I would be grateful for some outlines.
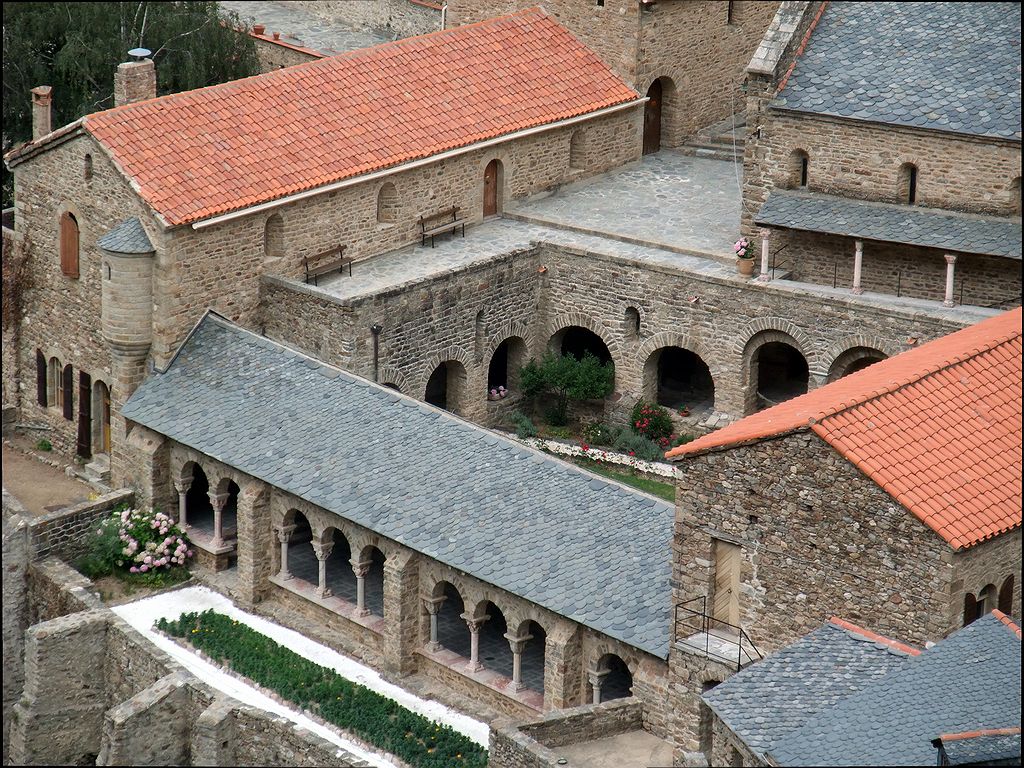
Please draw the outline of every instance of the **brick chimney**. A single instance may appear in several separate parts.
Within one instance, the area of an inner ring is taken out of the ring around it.
[[[50,133],[52,129],[51,107],[52,99],[52,86],[39,86],[31,90],[33,106],[33,124],[32,137],[34,141]]]
[[[139,48],[128,52],[135,60],[119,64],[115,74],[114,93],[115,106],[119,106],[149,99],[156,98],[156,76],[154,62],[148,58],[150,51]]]

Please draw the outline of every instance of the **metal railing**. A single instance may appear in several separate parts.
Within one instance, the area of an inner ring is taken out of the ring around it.
[[[770,266],[771,278],[775,279],[777,269],[790,269],[792,265],[784,261],[779,261],[778,257],[781,253],[785,252],[789,245],[784,245],[771,253],[771,262]]]
[[[735,664],[737,672],[747,664],[760,660],[762,656],[752,641],[742,628],[707,615],[707,598],[702,596],[678,604],[675,608],[675,641],[692,650],[701,651],[707,658],[729,665]],[[736,647],[734,652],[730,646]]]

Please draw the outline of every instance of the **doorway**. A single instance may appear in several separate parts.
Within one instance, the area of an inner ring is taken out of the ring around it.
[[[645,104],[644,116],[643,155],[654,153],[660,151],[661,139],[662,107],[663,88],[661,80],[655,80],[651,85],[647,93],[648,100]]]
[[[736,626],[739,622],[739,599],[741,550],[738,545],[717,539],[713,541],[714,589],[712,600],[712,616],[715,620]]]
[[[495,216],[500,212],[500,200],[501,162],[495,158],[489,162],[485,169],[484,176],[484,193],[483,214],[484,218]]]

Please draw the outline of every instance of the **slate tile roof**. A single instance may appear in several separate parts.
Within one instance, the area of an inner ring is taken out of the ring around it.
[[[810,716],[799,728],[792,729],[776,741],[768,756],[782,766],[819,766],[856,765],[872,766],[935,765],[937,756],[932,741],[938,734],[987,728],[1019,727],[1021,720],[1021,646],[1019,634],[1008,628],[993,612],[961,629],[918,656],[909,658],[886,676]]]
[[[427,405],[334,368],[240,328],[209,312],[198,324],[166,371],[145,381],[124,406],[124,416],[229,465],[464,572],[663,659],[668,655],[670,602],[670,550],[674,505],[623,488]]]
[[[1013,764],[1020,765],[1021,757],[1021,728],[991,729],[955,734],[944,734],[940,737],[943,751],[948,765],[984,765]]]
[[[120,224],[102,236],[98,241],[98,246],[109,252],[132,255],[154,254],[154,248],[140,221],[137,217],[131,217]]]
[[[790,75],[774,101],[773,106],[801,112],[1021,141],[1021,4],[1017,3],[851,2],[829,3]]]
[[[791,645],[753,665],[749,666],[703,695],[704,701],[749,748],[762,757],[786,734],[799,727],[813,715],[849,696],[900,667],[916,651],[892,642],[840,620],[834,619]]]
[[[171,225],[184,224],[489,139],[638,99],[638,95],[615,75],[601,60],[542,10],[532,9],[479,23],[363,49],[232,82],[120,107],[85,117],[83,126],[107,148],[126,174],[137,183],[142,197]]]
[[[1020,221],[1001,217],[976,215],[904,205],[862,201],[821,194],[774,190],[755,218],[758,225],[834,234],[855,238],[936,248],[954,252],[989,255],[1022,260],[1022,226]]]
[[[678,459],[711,450],[749,443],[809,428],[956,549],[968,547],[1021,525],[1022,369],[1021,308],[1017,308],[883,361],[711,433],[667,453],[667,458]]]

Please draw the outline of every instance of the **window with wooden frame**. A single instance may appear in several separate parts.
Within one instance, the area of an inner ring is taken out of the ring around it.
[[[59,360],[55,357],[50,357],[48,364],[48,368],[47,379],[48,383],[47,390],[47,406],[51,407],[62,408],[62,383],[61,374],[62,368]]]
[[[62,381],[61,404],[63,417],[67,420],[73,420],[74,411],[73,392],[74,383],[73,379],[74,375],[71,364],[66,364],[62,373]]]
[[[60,217],[60,248],[61,270],[64,275],[75,278],[79,278],[79,226],[74,214],[66,212]]]

